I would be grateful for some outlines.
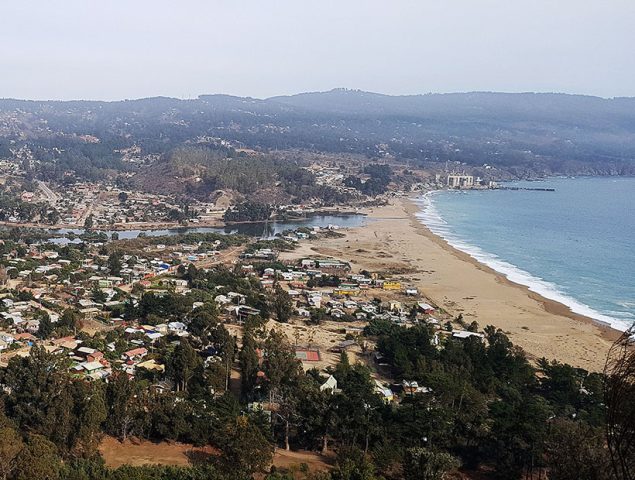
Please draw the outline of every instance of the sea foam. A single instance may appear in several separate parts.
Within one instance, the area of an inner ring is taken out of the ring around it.
[[[596,321],[621,331],[625,331],[631,324],[625,315],[621,318],[604,314],[562,292],[558,285],[547,281],[528,272],[502,259],[496,255],[485,251],[461,238],[452,231],[450,226],[441,216],[433,201],[433,197],[441,191],[431,191],[414,201],[419,205],[420,209],[416,216],[429,230],[444,240],[452,247],[467,254],[479,262],[491,268],[513,282],[525,286],[531,291],[549,299],[565,305],[573,312],[591,318]],[[615,312],[629,315],[628,312]]]

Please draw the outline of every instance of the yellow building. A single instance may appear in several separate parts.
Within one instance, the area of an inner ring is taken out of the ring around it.
[[[359,292],[358,291],[358,290],[338,289],[336,290],[334,290],[334,294],[337,295],[353,295]]]
[[[383,289],[386,290],[397,290],[401,289],[401,284],[400,282],[390,281],[386,281],[383,285]]]

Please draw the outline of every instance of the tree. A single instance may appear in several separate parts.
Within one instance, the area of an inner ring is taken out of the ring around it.
[[[60,214],[58,210],[54,208],[48,213],[47,218],[49,224],[55,225],[60,219]]]
[[[72,331],[76,330],[79,326],[79,323],[81,319],[81,314],[79,311],[69,308],[64,310],[58,322],[58,326],[67,328]]]
[[[87,230],[93,229],[94,223],[93,215],[91,214],[87,216],[84,222],[84,228]]]
[[[320,325],[326,316],[326,309],[322,308],[313,308],[311,309],[310,310],[310,321],[309,323],[316,325]]]
[[[90,456],[96,451],[102,430],[102,426],[107,418],[107,410],[104,387],[103,385],[97,382],[73,382],[72,387],[72,396],[75,400],[75,409],[76,413],[75,420],[73,446],[74,450],[86,456]]]
[[[259,359],[256,350],[257,346],[252,329],[246,327],[243,337],[243,341],[241,350],[239,354],[239,362],[241,374],[241,396],[248,399],[252,397],[254,388],[257,380],[257,374],[259,370]]]
[[[186,339],[182,339],[179,345],[177,345],[168,362],[168,373],[172,378],[176,385],[177,391],[187,391],[188,384],[194,375],[197,368],[202,364],[202,360],[196,351]]]
[[[276,315],[277,320],[283,323],[287,323],[291,317],[293,313],[293,306],[290,295],[283,289],[278,285],[276,285],[273,302],[273,308]]]
[[[126,192],[122,191],[118,194],[118,199],[120,203],[125,204],[128,200],[128,195]]]
[[[118,251],[113,251],[109,256],[107,264],[109,269],[110,274],[114,276],[118,276],[121,272],[122,266],[122,254]]]
[[[333,480],[380,480],[375,473],[375,467],[369,457],[357,447],[347,447],[339,449],[336,466],[332,473]]]
[[[50,337],[54,329],[53,325],[51,321],[50,316],[46,313],[43,314],[45,315],[41,315],[39,321],[39,325],[37,333],[37,336],[42,339],[46,339]]]
[[[283,434],[285,449],[289,450],[290,427],[295,416],[299,400],[296,395],[296,385],[301,372],[301,363],[296,359],[295,351],[284,334],[272,329],[265,342],[264,349],[265,353],[263,367],[268,383],[270,402],[279,406],[276,417],[282,420],[284,432]]]
[[[273,456],[273,448],[256,425],[245,416],[241,416],[229,421],[225,426],[222,433],[216,441],[222,452],[221,461],[225,471],[230,472],[238,478],[248,477],[257,472],[266,469],[271,463]]]
[[[329,437],[332,432],[333,420],[333,402],[334,396],[330,390],[321,391],[319,387],[323,380],[318,370],[310,370],[307,374],[300,377],[296,395],[302,400],[298,404],[297,414],[299,423],[298,430],[304,433],[297,439],[304,442],[303,447],[309,449],[320,448],[322,454],[327,454],[329,450]]]
[[[9,426],[5,426],[0,429],[0,479],[5,480],[14,472],[17,463],[18,457],[24,446],[21,436],[17,433],[15,429]]]
[[[134,425],[135,419],[138,414],[137,404],[135,398],[139,392],[138,385],[135,380],[130,380],[125,372],[115,371],[111,376],[106,389],[106,403],[108,411],[107,419],[105,424],[107,432],[124,442],[133,429]]]
[[[92,290],[91,294],[92,298],[93,301],[97,303],[102,303],[106,302],[107,298],[107,294],[97,286],[95,285]]]
[[[200,337],[206,337],[218,324],[216,312],[214,308],[210,306],[206,306],[206,308],[201,308],[197,309],[192,313],[189,324],[189,331],[194,335]]]
[[[635,350],[632,346],[632,339],[635,332],[635,327],[630,327],[613,345],[609,352],[604,370],[605,378],[604,396],[607,408],[607,439],[612,466],[616,477],[621,480],[632,480],[635,476]]]
[[[44,480],[54,480],[58,478],[61,465],[56,446],[44,437],[40,435],[32,434],[28,436],[26,446],[21,451],[17,459],[17,470],[16,480],[31,480],[35,479]]]
[[[10,359],[7,368],[0,373],[0,381],[8,392],[4,398],[5,407],[7,416],[14,420],[20,431],[32,431],[38,433],[43,433],[52,400],[67,389],[68,379],[64,372],[68,366],[67,359],[46,352],[45,347],[33,346],[28,357],[22,357],[16,356]]]
[[[285,384],[292,383],[296,380],[301,369],[301,363],[296,359],[295,350],[284,333],[272,329],[269,333],[265,341],[264,348],[265,354],[264,356],[263,369],[268,380],[269,389],[274,392]]]
[[[611,471],[608,452],[604,444],[604,438],[601,429],[595,429],[580,422],[564,419],[555,419],[551,427],[546,443],[546,449],[547,466],[550,480],[609,480]]]
[[[243,222],[247,221],[251,222],[268,220],[273,209],[272,209],[271,205],[247,201],[234,206],[226,210],[223,218],[225,222]]]
[[[415,447],[407,450],[404,465],[404,478],[407,480],[443,480],[449,470],[456,468],[460,465],[458,460],[453,456],[445,452],[436,452],[425,448]]]

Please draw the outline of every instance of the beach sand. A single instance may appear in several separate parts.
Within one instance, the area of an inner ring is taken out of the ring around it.
[[[467,323],[477,320],[481,328],[492,324],[503,330],[515,344],[521,346],[531,359],[553,359],[592,371],[602,371],[609,347],[621,333],[597,323],[591,319],[571,312],[569,308],[532,292],[525,287],[511,282],[490,268],[448,245],[444,240],[430,232],[415,216],[419,208],[408,198],[396,198],[387,206],[368,210],[369,220],[365,226],[347,230],[345,237],[303,243],[294,256],[322,254],[349,261],[355,272],[364,269],[377,272],[391,272],[406,285],[416,286],[423,295],[453,316],[461,314]]]

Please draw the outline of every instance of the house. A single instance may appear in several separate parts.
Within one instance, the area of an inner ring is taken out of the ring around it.
[[[383,284],[382,288],[385,290],[400,290],[401,288],[401,283],[397,281],[385,281]]]
[[[139,347],[128,351],[123,354],[122,358],[127,361],[137,361],[145,357],[148,353],[147,349],[143,347]]]
[[[220,294],[222,295],[217,295],[214,300],[215,300],[216,303],[221,305],[231,303],[231,301],[227,296]]]
[[[152,343],[153,343],[164,335],[159,332],[153,331],[149,331],[144,335],[149,338]]]
[[[84,308],[80,310],[80,314],[81,313],[87,318],[92,319],[96,317],[100,312],[101,311],[97,308],[93,307],[89,308]]]
[[[480,333],[460,330],[453,330],[452,333],[452,337],[454,338],[463,340],[471,337],[475,337],[478,338],[483,341],[485,337],[484,334]]]
[[[86,356],[86,360],[89,362],[100,362],[103,358],[104,360],[104,354],[101,352],[96,350],[92,353]]]
[[[244,322],[247,318],[251,316],[255,316],[260,314],[260,310],[248,306],[243,305],[236,307],[234,311],[237,318],[239,322]]]
[[[181,279],[170,279],[169,282],[173,287],[174,285],[174,291],[177,293],[181,293],[185,292],[188,288],[188,284],[187,280]]]
[[[426,387],[419,386],[417,381],[402,380],[401,385],[405,394],[409,395],[413,395],[416,393],[430,393],[433,391]]]
[[[91,362],[86,361],[88,362],[83,362],[79,365],[81,366],[83,370],[90,374],[104,369],[105,367],[103,364],[97,361],[89,361]]]
[[[330,310],[329,314],[334,318],[339,318],[337,319],[344,317],[345,313],[344,311],[338,308],[334,308]]]
[[[427,303],[423,302],[420,302],[417,304],[419,309],[424,313],[429,315],[434,313],[435,312],[435,308]]]
[[[381,397],[382,401],[387,404],[392,402],[394,399],[394,394],[392,390],[377,380],[375,380],[374,392]]]
[[[330,391],[332,395],[337,389],[337,381],[333,375],[330,375],[327,379],[320,387],[320,391],[322,392],[326,391]]]
[[[170,322],[167,326],[169,332],[177,335],[181,335],[187,333],[187,328],[185,324],[181,322]]]
[[[264,278],[262,279],[261,279],[260,283],[263,288],[273,288],[275,281],[273,278]]]
[[[81,346],[75,349],[74,356],[82,358],[89,362],[98,360],[103,357],[102,353],[95,349],[83,346]],[[58,345],[61,347],[63,345]]]
[[[25,327],[28,332],[34,334],[38,332],[40,324],[39,320],[34,319],[26,322]]]
[[[358,285],[354,284],[341,284],[338,288],[334,290],[334,294],[336,295],[345,296],[349,296],[359,294],[360,289]]]
[[[161,373],[165,371],[165,365],[160,364],[155,361],[157,360],[151,359],[153,360],[149,360],[142,362],[138,363],[136,367],[145,369],[149,371],[154,371],[161,372]]]
[[[246,295],[235,292],[228,292],[226,297],[230,299],[229,300],[233,302],[241,305],[244,304],[246,300]]]
[[[389,303],[389,309],[390,311],[399,313],[403,312],[403,307],[400,301],[392,301],[390,302]]]

